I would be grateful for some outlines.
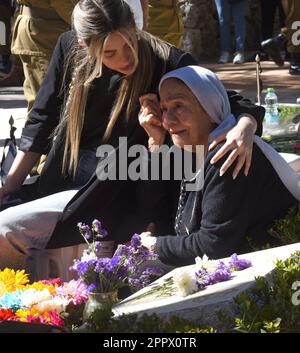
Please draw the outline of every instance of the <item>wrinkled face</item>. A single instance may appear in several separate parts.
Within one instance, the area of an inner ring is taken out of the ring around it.
[[[104,47],[103,58],[103,64],[110,69],[121,73],[125,75],[131,75],[135,70],[137,66],[137,61],[136,57],[134,53],[134,44],[128,32],[114,32],[109,35],[105,41]]]
[[[193,146],[194,151],[196,145],[207,145],[208,137],[209,133],[214,129],[214,125],[207,113],[203,109],[199,102],[187,86],[181,81],[177,79],[171,78],[164,81],[160,90],[160,94],[163,124],[164,128],[169,132],[175,145],[182,148],[189,145]]]

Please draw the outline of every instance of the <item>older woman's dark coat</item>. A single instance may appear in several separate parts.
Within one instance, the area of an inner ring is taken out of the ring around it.
[[[29,187],[35,198],[41,197],[61,191],[66,190],[66,181],[61,175],[63,140],[63,136],[57,136],[53,143],[51,136],[56,125],[57,126],[64,101],[64,96],[59,94],[62,83],[65,62],[75,35],[71,32],[67,32],[60,37],[57,44],[47,73],[36,100],[22,133],[20,150],[48,154],[47,161],[41,174],[37,181]],[[134,216],[135,195],[136,183],[129,181],[100,181],[95,174],[84,186],[69,203],[60,218],[48,246],[52,248],[72,245],[83,242],[77,228],[77,223],[81,221],[88,223],[97,218],[103,221],[104,226],[108,229],[110,236],[119,241],[127,240],[134,232],[142,231],[145,225]],[[103,76],[94,80],[88,99],[80,148],[94,150],[100,145],[116,95],[121,77],[116,73],[104,68]],[[155,68],[149,93],[157,93],[160,79],[164,73],[183,66],[197,64],[192,56],[172,46],[169,59],[165,62],[160,58],[156,56]],[[128,146],[135,144],[147,145],[147,137],[144,131],[139,125],[137,115],[139,106],[127,124],[122,113],[108,143],[117,147],[119,135],[128,137]],[[228,92],[233,113],[238,116],[242,113],[252,114],[258,121],[258,134],[261,134],[262,121],[264,114],[263,108],[257,107],[234,92]],[[66,75],[65,89],[68,87],[70,75]]]

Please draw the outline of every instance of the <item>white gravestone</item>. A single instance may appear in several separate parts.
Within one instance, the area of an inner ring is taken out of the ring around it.
[[[184,318],[191,321],[196,321],[213,326],[217,321],[217,310],[221,310],[228,313],[233,313],[234,303],[233,298],[242,292],[252,287],[255,283],[255,278],[259,276],[268,276],[275,267],[276,260],[285,260],[292,254],[300,250],[300,243],[289,245],[251,253],[239,255],[239,259],[250,259],[253,265],[245,270],[234,272],[231,280],[214,284],[207,287],[203,290],[188,296],[182,297],[176,294],[169,296],[160,296],[156,294],[152,294],[145,296],[141,296],[155,285],[162,282],[166,279],[170,278],[176,269],[163,276],[151,285],[139,291],[133,295],[127,298],[114,308],[114,312],[116,316],[124,314],[136,314],[141,315],[145,313],[149,315],[155,313],[161,317],[166,319],[174,315]],[[225,262],[229,259],[223,259]]]

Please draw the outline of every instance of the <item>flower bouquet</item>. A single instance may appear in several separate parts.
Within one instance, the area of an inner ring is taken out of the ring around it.
[[[172,279],[176,289],[180,296],[186,296],[194,293],[216,283],[230,280],[234,271],[240,271],[252,266],[251,261],[246,259],[239,259],[236,253],[230,257],[228,264],[220,260],[210,260],[205,254],[202,259],[199,257],[195,258],[195,264],[192,269],[190,268],[181,268],[176,271]]]
[[[81,281],[87,286],[88,298],[83,314],[83,321],[88,323],[95,321],[95,312],[102,312],[102,317],[111,315],[112,305],[117,302],[118,290],[123,287],[128,286],[133,292],[146,286],[163,274],[161,269],[154,267],[145,267],[148,261],[157,259],[157,255],[152,252],[142,245],[140,235],[134,234],[131,239],[130,245],[119,245],[111,257],[100,257],[103,240],[108,234],[99,220],[93,220],[91,229],[88,225],[81,223],[78,224],[79,230],[88,246],[84,251],[81,259],[74,260],[74,264],[70,268],[71,271],[75,271],[78,275]]]
[[[79,223],[78,225],[80,232],[88,246],[80,260],[74,260],[74,264],[70,268],[71,271],[75,271],[87,287],[88,292],[101,293],[106,293],[113,292],[125,286],[129,286],[133,291],[138,290],[146,286],[163,274],[161,269],[154,267],[149,267],[145,268],[144,264],[148,261],[155,260],[158,256],[149,250],[141,244],[141,239],[138,234],[134,234],[131,239],[130,245],[119,245],[111,258],[107,257],[99,257],[98,255],[101,251],[101,241],[106,237],[108,233],[102,226],[100,220],[93,220],[91,229],[87,224]]]
[[[29,283],[28,274],[23,270],[14,270],[6,268],[0,272],[0,332],[6,331],[13,332],[19,331],[49,332],[49,329],[44,325],[49,325],[57,328],[61,331],[66,330],[70,323],[70,318],[73,317],[80,323],[80,315],[74,315],[79,308],[84,305],[88,297],[86,287],[80,280],[63,283],[60,278],[38,281],[33,283]],[[35,327],[28,325],[24,325],[24,323],[35,324],[39,324]]]
[[[46,326],[52,326],[61,330],[66,330],[82,325],[82,316],[87,308],[92,308],[96,295],[106,297],[106,313],[111,316],[111,305],[116,298],[118,289],[128,285],[134,291],[146,286],[162,274],[160,269],[153,267],[143,267],[146,261],[156,259],[156,255],[143,246],[139,235],[133,235],[129,245],[119,245],[111,258],[107,257],[98,257],[102,246],[101,241],[107,236],[107,232],[102,226],[100,221],[94,220],[91,227],[82,223],[78,224],[80,232],[88,246],[80,260],[74,260],[74,264],[70,269],[78,274],[79,279],[64,283],[60,278],[38,281],[30,284],[28,277],[24,270],[3,269],[0,273],[0,330],[8,332],[25,331],[31,330],[30,325],[26,325],[24,330],[24,323],[36,325],[32,332],[50,332]],[[108,302],[107,298],[113,299]]]

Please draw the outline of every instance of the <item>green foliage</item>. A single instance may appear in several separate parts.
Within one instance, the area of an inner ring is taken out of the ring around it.
[[[271,229],[268,230],[269,235],[273,238],[277,238],[280,242],[279,246],[282,245],[282,246],[294,243],[300,242],[300,203],[294,207],[289,209],[286,216],[276,221],[275,222]],[[266,250],[272,247],[269,242],[263,246],[257,246],[253,241],[251,237],[246,237],[247,241],[249,245],[253,251]]]
[[[300,113],[300,108],[299,106],[295,106],[279,105],[278,111],[279,111],[280,120],[280,124],[288,124],[292,123],[292,120],[296,113]]]
[[[288,153],[294,153],[299,155],[300,153],[299,147],[296,146],[298,146],[300,141],[299,138],[299,134],[297,133],[292,133],[294,134],[290,134],[281,136],[273,136],[269,138],[264,138],[264,140],[270,144],[277,152]]]
[[[300,205],[290,209],[285,217],[275,222],[274,226],[269,230],[269,234],[274,237],[280,240],[283,246],[284,245],[295,243],[300,241]]]
[[[287,332],[300,332],[300,306],[294,305],[292,299],[294,292],[292,288],[292,284],[300,279],[300,252],[296,252],[293,256],[285,261],[277,261],[276,268],[270,276],[269,280],[262,277],[257,278],[255,287],[241,294],[235,298],[238,308],[239,315],[235,320],[234,330],[238,332],[258,332],[262,333]]]
[[[149,315],[145,314],[140,316],[134,314],[128,315],[123,315],[118,317],[114,317],[111,311],[108,307],[107,310],[99,310],[95,311],[89,322],[89,326],[86,331],[89,332],[118,333],[212,333],[216,331],[210,327],[200,328],[197,324],[177,316],[173,316],[168,320],[164,320],[155,314]]]

